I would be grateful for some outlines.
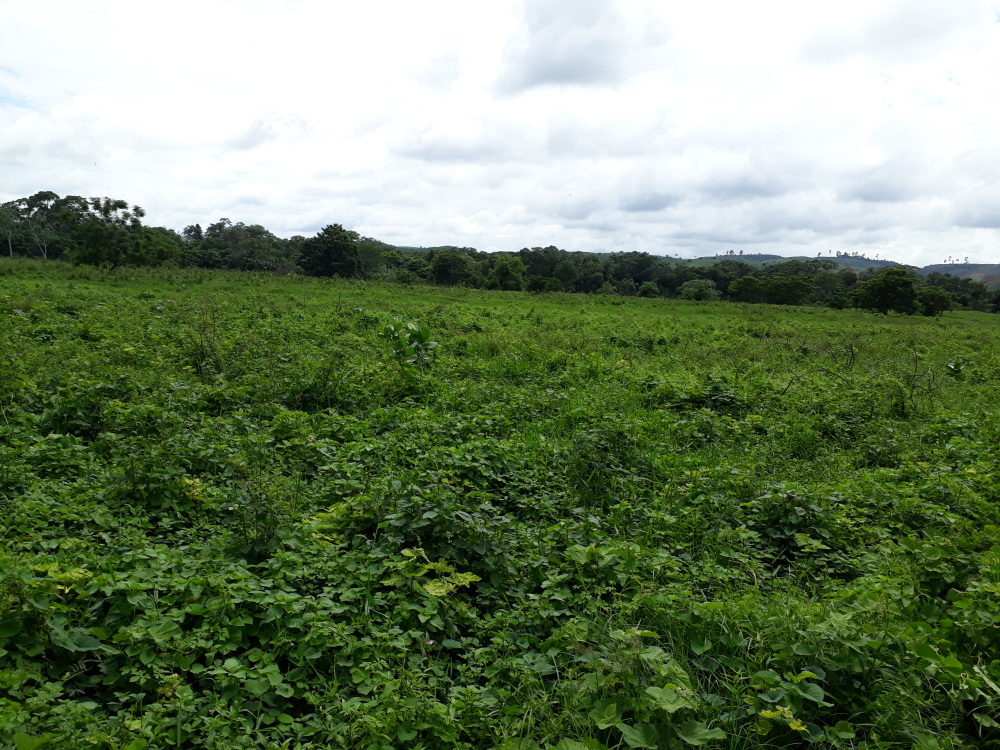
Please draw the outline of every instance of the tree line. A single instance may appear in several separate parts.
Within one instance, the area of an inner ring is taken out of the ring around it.
[[[640,252],[598,253],[571,252],[554,246],[526,248],[516,252],[488,253],[465,247],[403,248],[330,224],[312,237],[280,238],[259,224],[234,223],[225,217],[205,228],[196,223],[180,231],[143,225],[144,209],[120,199],[65,196],[46,191],[0,205],[0,237],[10,257],[37,257],[110,267],[157,265],[304,274],[322,277],[360,278],[409,284],[429,283],[508,291],[559,292],[649,297],[674,297],[700,301],[723,299],[737,302],[788,305],[816,304],[837,308],[857,307],[882,312],[934,315],[955,307],[1000,313],[1000,295],[981,282],[939,273],[920,275],[914,267],[898,266],[857,272],[828,258],[749,264],[731,253],[703,267]]]

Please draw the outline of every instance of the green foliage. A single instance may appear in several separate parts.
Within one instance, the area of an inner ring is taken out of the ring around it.
[[[641,297],[656,297],[660,295],[659,287],[653,281],[645,281],[637,291],[637,295]]]
[[[457,285],[478,286],[481,281],[482,273],[475,265],[468,255],[459,252],[447,251],[436,252],[430,264],[430,274],[437,283],[448,286]]]
[[[918,300],[915,281],[904,269],[888,268],[864,283],[854,294],[855,306],[883,314],[894,312],[905,314],[912,314],[917,310]]]
[[[413,322],[404,322],[400,316],[395,318],[379,329],[379,335],[390,342],[395,359],[403,371],[410,375],[423,372],[425,368],[429,366],[435,357],[438,342],[430,340],[430,332],[427,327],[423,327]]]
[[[814,306],[755,308],[627,296],[488,294],[471,289],[334,279],[174,268],[96,268],[42,260],[2,259],[0,326],[0,748],[161,748],[536,748],[543,750],[715,747],[988,748],[1000,741],[1000,527],[998,463],[1000,354],[991,316],[962,309],[937,318],[889,316]],[[669,297],[689,281],[636,254],[581,265],[569,289],[655,285]],[[518,253],[528,275],[549,281],[564,259],[554,247]],[[242,248],[232,226],[214,226],[187,245]],[[738,289],[747,269],[733,261],[715,272],[716,291]],[[802,265],[751,277],[763,284],[801,276]],[[488,260],[456,248],[433,251],[464,256],[477,269]]]
[[[923,315],[930,317],[940,316],[944,312],[951,310],[953,308],[954,302],[952,295],[944,289],[932,286],[927,286],[919,289],[917,293],[917,301]]]
[[[719,293],[716,289],[713,281],[706,279],[695,279],[685,282],[679,289],[679,296],[683,299],[698,301],[714,300],[719,298]]]
[[[360,269],[360,260],[355,235],[345,229],[339,224],[325,226],[315,237],[303,241],[301,262],[303,269],[310,275],[315,276],[348,278],[357,275]]]
[[[519,291],[523,289],[524,282],[523,278],[525,269],[524,265],[519,257],[505,254],[498,254],[484,284],[486,289],[497,289],[507,291]]]

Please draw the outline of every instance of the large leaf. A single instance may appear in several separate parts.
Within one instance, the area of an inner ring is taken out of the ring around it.
[[[598,704],[590,713],[600,729],[606,729],[618,725],[621,721],[621,715],[619,712],[617,704],[613,703],[608,703],[603,705]]]
[[[267,679],[272,686],[276,686],[282,683],[284,678],[280,671],[279,667],[275,664],[271,664],[259,671],[259,676]]]
[[[397,736],[399,740],[406,742],[413,740],[417,735],[417,730],[407,726],[399,726],[397,729]]]
[[[662,709],[669,714],[673,714],[678,710],[684,708],[694,708],[689,700],[682,696],[675,690],[668,688],[648,687],[645,692],[650,697],[657,707]]]
[[[637,726],[633,727],[623,723],[620,727],[625,743],[632,748],[655,748],[655,731],[650,727]]]
[[[268,680],[264,679],[248,679],[245,684],[248,691],[249,692],[256,697],[262,697],[270,688],[270,684]]]
[[[180,626],[174,621],[171,620],[167,621],[160,621],[149,627],[149,633],[156,641],[164,641],[179,636],[182,632]]]
[[[675,727],[676,734],[686,743],[690,745],[697,746],[704,745],[709,741],[715,739],[725,739],[726,733],[719,729],[709,729],[704,723],[696,721],[688,721]]]
[[[699,656],[703,654],[712,648],[713,644],[711,640],[706,640],[696,639],[691,641],[690,645],[692,650]]]
[[[9,615],[2,620],[0,620],[0,638],[9,638],[21,631],[23,626],[21,621],[17,618]]]
[[[823,690],[817,685],[805,682],[795,683],[783,683],[782,686],[786,689],[795,692],[803,697],[818,703],[823,702],[825,695]]]
[[[67,632],[60,632],[56,631],[52,632],[50,636],[52,643],[70,651],[79,652],[84,652],[98,649],[101,645],[100,641],[90,635],[85,631],[77,629]]]

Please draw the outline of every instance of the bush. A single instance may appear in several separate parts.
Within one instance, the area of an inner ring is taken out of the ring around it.
[[[720,296],[714,281],[707,279],[693,279],[682,284],[678,291],[679,295],[682,299],[697,301],[702,301],[717,300]]]
[[[651,281],[645,281],[638,290],[638,296],[648,298],[660,296],[660,290],[656,283]]]
[[[936,317],[940,315],[944,312],[952,309],[954,301],[953,296],[947,291],[941,288],[932,286],[924,286],[917,293],[917,301],[921,309],[922,315],[930,317]]]

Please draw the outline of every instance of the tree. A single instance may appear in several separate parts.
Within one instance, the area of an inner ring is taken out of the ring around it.
[[[767,279],[764,284],[764,299],[771,304],[792,305],[802,304],[808,297],[813,287],[811,277],[805,274],[799,274],[790,276],[776,275]]]
[[[685,282],[679,289],[679,294],[682,299],[697,301],[704,301],[715,300],[719,298],[719,293],[716,287],[715,282],[709,279],[696,279]]]
[[[315,237],[307,239],[303,244],[301,264],[306,273],[313,276],[329,277],[336,276],[347,278],[356,276],[360,269],[359,253],[352,233],[345,229],[339,224],[325,226]]]
[[[731,282],[728,288],[728,292],[729,298],[735,301],[749,303],[759,303],[763,301],[764,295],[764,283],[752,276],[747,276]]]
[[[435,253],[431,265],[430,273],[436,283],[444,285],[474,285],[478,277],[481,281],[481,273],[474,267],[470,258],[463,253],[446,250]]]
[[[52,242],[57,239],[58,234],[46,215],[41,212],[37,212],[27,218],[26,223],[29,232],[39,251],[42,258],[47,259],[49,247]]]
[[[545,291],[546,285],[549,280],[542,276],[531,276],[527,278],[525,285],[525,289],[530,292],[540,292]]]
[[[501,254],[496,257],[493,267],[490,271],[487,280],[487,288],[493,288],[508,291],[519,291],[523,289],[525,267],[520,257],[516,255]]]
[[[947,291],[941,288],[933,286],[926,286],[919,289],[917,293],[917,300],[920,306],[922,314],[929,317],[936,317],[940,315],[944,312],[952,309],[954,301],[952,295]]]
[[[96,265],[108,264],[113,268],[124,266],[156,265],[176,257],[180,248],[176,241],[165,233],[143,226],[141,222],[146,212],[137,205],[129,206],[127,201],[105,197],[85,201],[86,213],[78,211],[68,212],[65,220],[69,224],[78,262]]]
[[[637,293],[638,297],[644,297],[648,298],[660,296],[660,290],[654,281],[645,281],[640,287]]]
[[[983,311],[987,311],[987,301],[989,296],[987,287],[985,283],[971,280],[968,284],[969,294],[969,307],[974,310]]]
[[[8,246],[9,257],[13,258],[12,239],[14,234],[17,229],[19,216],[12,203],[6,203],[0,206],[0,236],[6,239]]]
[[[566,259],[559,262],[554,268],[553,273],[553,277],[559,280],[564,288],[572,290],[577,278],[577,272],[572,260]]]
[[[893,311],[904,314],[912,314],[917,311],[917,295],[914,279],[910,277],[904,268],[887,268],[865,282],[854,294],[855,306],[884,314]]]

